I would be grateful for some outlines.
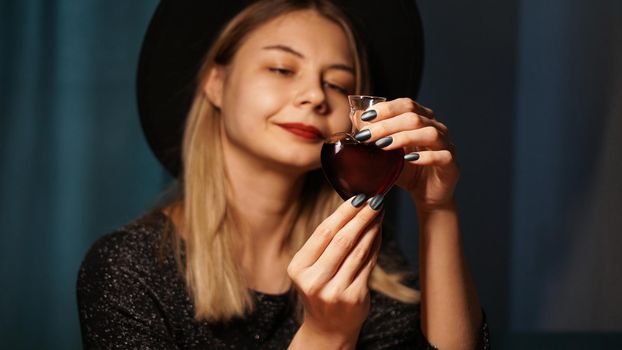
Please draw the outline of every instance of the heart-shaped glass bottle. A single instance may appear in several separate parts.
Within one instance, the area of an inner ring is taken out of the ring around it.
[[[357,194],[363,193],[369,197],[379,194],[386,194],[398,178],[404,166],[404,153],[401,148],[388,151],[379,148],[372,143],[360,142],[354,138],[354,134],[369,124],[360,119],[361,114],[375,103],[386,101],[384,97],[352,95],[348,97],[350,108],[350,118],[352,122],[352,131],[335,134],[326,139],[321,150],[321,162],[323,171],[327,179],[339,195],[345,200]]]

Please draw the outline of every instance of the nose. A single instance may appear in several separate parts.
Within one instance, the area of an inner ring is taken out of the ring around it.
[[[329,107],[321,79],[316,79],[310,78],[300,84],[300,88],[295,97],[295,102],[297,106],[302,107],[312,108],[316,113],[324,115],[329,113]]]

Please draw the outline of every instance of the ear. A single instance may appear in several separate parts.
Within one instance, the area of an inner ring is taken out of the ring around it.
[[[217,108],[221,108],[223,96],[223,87],[225,79],[225,70],[223,66],[217,65],[209,70],[208,76],[203,86],[203,90],[207,97],[210,102]]]

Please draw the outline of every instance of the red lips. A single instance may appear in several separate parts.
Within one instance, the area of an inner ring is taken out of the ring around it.
[[[298,136],[300,136],[306,139],[313,140],[324,139],[324,135],[320,131],[320,130],[312,126],[300,123],[283,123],[278,125],[282,127],[288,131]]]

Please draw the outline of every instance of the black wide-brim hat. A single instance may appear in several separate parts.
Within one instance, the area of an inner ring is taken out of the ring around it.
[[[138,107],[142,127],[147,141],[157,158],[172,175],[178,177],[181,169],[181,149],[185,120],[196,90],[197,74],[206,53],[224,25],[245,7],[254,2],[253,0],[230,0],[219,2],[203,0],[161,0],[149,25],[141,48],[137,77],[137,89]],[[370,93],[385,96],[390,99],[400,97],[416,97],[419,88],[423,63],[423,30],[415,0],[334,0],[349,16],[366,47],[372,86]]]

